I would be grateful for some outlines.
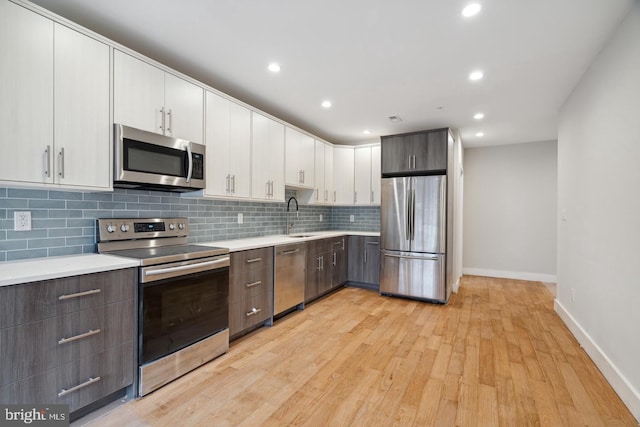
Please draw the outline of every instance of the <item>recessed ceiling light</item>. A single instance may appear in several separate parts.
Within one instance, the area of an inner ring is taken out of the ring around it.
[[[484,133],[482,132],[478,132],[474,135],[476,135],[476,137],[483,137],[484,135]]]
[[[371,131],[369,130],[365,130],[362,132],[366,135],[372,134],[371,133]]]
[[[323,101],[321,105],[322,107],[327,109],[331,107],[332,105],[332,103],[330,101],[326,100],[324,101]]]
[[[473,117],[475,118],[473,119],[480,120],[484,118],[484,114],[482,113],[476,113]]]
[[[281,69],[280,65],[276,63],[272,63],[268,65],[268,70],[275,73],[279,72]]]
[[[479,80],[483,78],[483,72],[479,70],[478,70],[471,72],[469,75],[469,79],[473,81],[475,81]]]
[[[462,11],[462,15],[465,17],[471,17],[479,13],[481,9],[481,5],[478,3],[472,3],[464,7]]]

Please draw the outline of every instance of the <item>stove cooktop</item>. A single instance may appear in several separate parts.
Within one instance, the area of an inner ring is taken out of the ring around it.
[[[104,253],[140,260],[142,266],[162,264],[167,263],[194,259],[229,254],[228,248],[212,247],[200,245],[188,244],[180,245],[166,246],[143,248],[127,249],[105,252]]]

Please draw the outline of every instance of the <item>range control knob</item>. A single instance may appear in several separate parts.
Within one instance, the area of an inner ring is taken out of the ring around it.
[[[122,226],[121,224],[120,230],[123,232],[127,232],[129,230],[129,226],[124,224]]]
[[[180,223],[178,226],[180,230],[183,230],[185,228],[185,224],[184,223]]]
[[[115,231],[115,227],[112,225],[108,225],[106,228],[107,232],[109,233],[113,233]]]
[[[175,228],[175,225],[172,223],[169,224],[169,229],[172,230],[176,229]]]

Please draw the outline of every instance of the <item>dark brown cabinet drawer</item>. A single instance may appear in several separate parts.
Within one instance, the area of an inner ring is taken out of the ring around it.
[[[97,307],[115,302],[134,298],[135,286],[131,285],[137,281],[135,268],[76,276],[60,279],[49,280],[18,285],[0,287],[0,329],[33,322],[65,314]]]
[[[269,269],[273,272],[273,247],[255,249],[231,253],[230,275],[236,275],[248,272],[248,271]]]
[[[230,276],[229,284],[230,288],[229,293],[229,302],[232,303],[240,301],[244,298],[257,294],[262,294],[272,289],[273,278],[273,273],[272,268],[268,270],[252,270],[239,274]]]
[[[74,361],[32,376],[28,378],[0,387],[0,402],[9,403],[42,402],[57,404],[69,404],[71,412],[127,386],[133,382],[134,367],[131,355],[133,351],[133,342],[129,342],[120,346],[89,356]]]
[[[33,373],[45,371],[132,340],[134,327],[133,320],[133,300],[127,300],[89,310],[80,311],[28,324],[0,330],[0,352],[5,360],[11,360],[11,363],[1,363],[0,368],[0,385],[4,385],[29,376]]]
[[[230,311],[230,321],[229,332],[232,336],[250,327],[263,322],[270,318],[273,307],[273,292],[268,292],[261,294],[256,294],[248,297],[238,302],[231,304]]]

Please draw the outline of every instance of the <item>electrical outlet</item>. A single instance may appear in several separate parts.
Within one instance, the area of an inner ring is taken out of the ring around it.
[[[355,217],[354,215],[350,215],[350,222],[355,222]]]
[[[31,222],[31,211],[14,211],[14,231],[27,231],[32,229]]]
[[[243,224],[244,220],[243,222],[243,215],[242,213],[238,213],[237,218],[237,223],[239,224]]]
[[[319,221],[322,222],[323,222],[323,216],[321,213],[319,216]]]

